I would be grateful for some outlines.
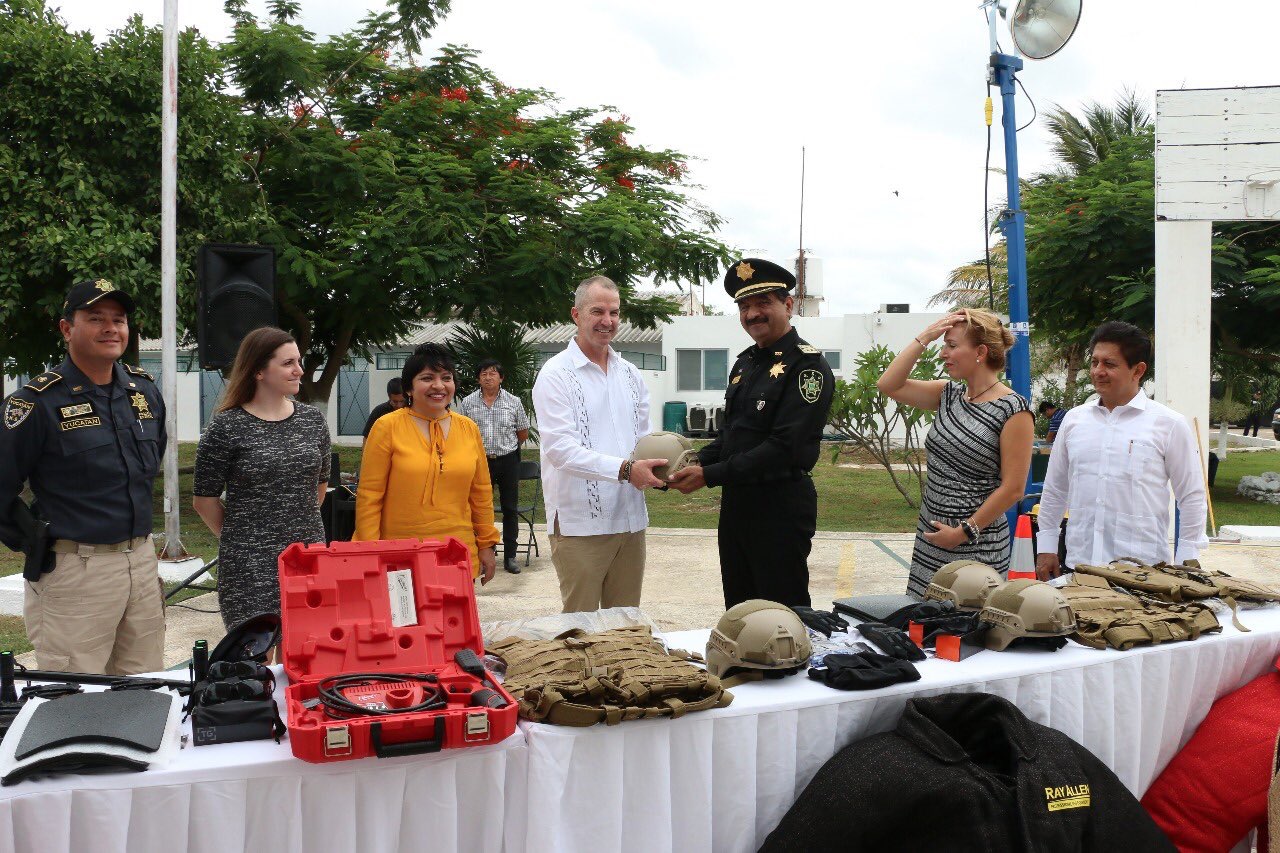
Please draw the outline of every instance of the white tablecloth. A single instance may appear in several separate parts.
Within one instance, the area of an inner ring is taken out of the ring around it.
[[[449,750],[431,755],[312,764],[294,758],[287,739],[194,747],[189,744],[169,767],[137,773],[61,777],[0,788],[0,850],[39,853],[92,853],[151,851],[159,853],[310,853],[417,850],[497,851],[510,847],[503,832],[513,832],[517,846],[523,834],[523,797],[507,806],[505,792],[525,790],[524,737],[520,732],[493,746]],[[283,709],[282,684],[277,685],[277,700]]]
[[[731,706],[672,720],[639,721],[580,730],[522,723],[528,752],[527,831],[522,849],[530,851],[755,851],[817,771],[841,746],[895,726],[907,699],[957,691],[985,691],[1011,700],[1031,719],[1063,731],[1103,760],[1135,794],[1142,794],[1207,713],[1212,702],[1267,670],[1280,651],[1280,609],[1242,612],[1251,633],[1239,633],[1228,624],[1221,635],[1128,652],[1096,651],[1072,644],[1055,653],[1035,651],[983,652],[958,664],[931,659],[919,665],[921,681],[870,692],[838,692],[801,676],[737,686]],[[702,651],[709,631],[691,631],[667,636],[673,646]]]
[[[424,756],[311,764],[293,759],[287,740],[187,748],[169,768],[142,773],[65,777],[0,789],[0,851],[177,851],[300,853],[421,850],[446,851],[743,851],[756,849],[824,762],[849,741],[894,727],[908,698],[958,690],[991,692],[1013,701],[1032,719],[1060,729],[1100,756],[1136,794],[1145,790],[1218,698],[1268,669],[1280,649],[1280,609],[1244,612],[1251,634],[1227,627],[1221,636],[1124,653],[1088,650],[1073,644],[1058,652],[984,652],[961,663],[929,660],[920,665],[922,681],[867,693],[834,691],[800,676],[736,687],[732,706],[680,718],[576,729],[525,723],[502,744]],[[707,630],[669,635],[674,646],[702,650]]]

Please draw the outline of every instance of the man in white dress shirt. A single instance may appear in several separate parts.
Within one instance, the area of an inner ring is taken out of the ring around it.
[[[1208,542],[1205,529],[1207,503],[1195,440],[1185,419],[1173,410],[1146,397],[1140,386],[1151,357],[1151,342],[1141,330],[1127,323],[1109,322],[1098,327],[1091,339],[1090,375],[1099,397],[1095,403],[1076,406],[1065,416],[1054,443],[1040,504],[1037,575],[1046,580],[1062,573],[1057,554],[1061,518],[1068,508],[1066,564],[1102,565],[1124,556],[1152,564],[1170,559],[1168,538],[1170,486],[1178,506],[1180,519],[1173,561],[1196,559]]]
[[[609,346],[620,326],[620,298],[617,285],[605,276],[594,276],[579,284],[571,314],[578,331],[565,350],[552,357],[541,368],[532,393],[539,433],[541,465],[552,558],[558,576],[564,612],[592,611],[603,608],[639,605],[645,559],[645,531],[648,521],[643,489],[663,484],[651,470],[668,460],[627,461],[639,438],[649,433],[649,394],[639,371]]]

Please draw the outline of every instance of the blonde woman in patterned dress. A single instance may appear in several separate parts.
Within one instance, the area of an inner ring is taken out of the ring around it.
[[[1028,401],[1001,381],[1007,353],[1015,339],[995,314],[968,308],[938,320],[918,335],[898,354],[878,382],[878,389],[899,404],[937,411],[926,440],[927,476],[906,592],[921,598],[935,572],[946,563],[963,558],[976,559],[1005,574],[1009,565],[1010,533],[1004,513],[1024,495],[1033,439],[1033,420]],[[941,354],[949,380],[922,381],[908,378],[923,351],[941,337]]]

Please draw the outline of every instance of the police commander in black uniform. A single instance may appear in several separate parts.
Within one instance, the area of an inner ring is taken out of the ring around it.
[[[56,368],[36,377],[5,400],[0,435],[0,541],[16,551],[23,546],[25,534],[16,521],[15,504],[25,481],[29,482],[41,516],[48,521],[52,545],[51,571],[25,585],[24,618],[40,669],[115,674],[133,674],[162,669],[165,631],[162,595],[152,538],[152,488],[166,442],[163,400],[148,373],[117,363],[127,345],[133,299],[103,279],[76,283],[69,291],[59,326],[68,348],[68,358]]]
[[[756,343],[740,353],[731,373],[726,394],[725,424],[719,436],[699,452],[700,466],[687,467],[671,477],[671,486],[686,494],[702,487],[723,487],[718,543],[726,608],[756,597],[794,607],[810,605],[807,561],[816,527],[816,492],[810,473],[818,458],[820,440],[831,405],[834,381],[831,369],[820,351],[803,341],[790,323],[796,278],[784,268],[762,259],[747,258],[728,268],[724,287],[738,305],[740,323]]]

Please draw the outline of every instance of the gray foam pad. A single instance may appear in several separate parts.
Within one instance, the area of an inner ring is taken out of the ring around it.
[[[84,754],[71,753],[36,760],[12,771],[0,779],[0,785],[9,786],[34,776],[70,773],[82,774],[120,772],[140,772],[149,769],[146,762],[118,755]]]
[[[847,614],[864,621],[882,621],[889,616],[905,607],[918,604],[919,600],[905,594],[874,594],[838,599],[833,602],[833,607],[837,612]]]
[[[161,745],[172,700],[170,693],[145,690],[90,692],[62,697],[43,703],[36,708],[18,742],[15,758],[20,761],[39,752],[73,743],[106,743],[136,748],[145,752],[155,752]]]

